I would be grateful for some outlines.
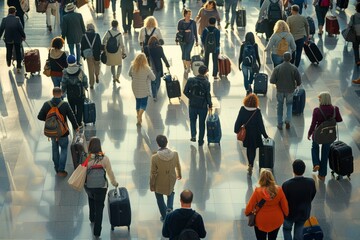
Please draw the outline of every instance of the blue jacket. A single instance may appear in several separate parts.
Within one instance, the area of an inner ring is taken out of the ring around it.
[[[209,26],[205,28],[203,32],[202,31],[201,39],[203,46],[205,46],[207,34],[209,31],[213,31],[215,32],[216,48],[216,53],[219,53],[220,49],[220,31],[214,26]]]
[[[11,14],[10,13],[7,17],[3,18],[0,26],[0,39],[4,32],[4,39],[5,43],[10,43],[14,42],[17,43],[21,43],[26,37],[24,30],[19,18]]]

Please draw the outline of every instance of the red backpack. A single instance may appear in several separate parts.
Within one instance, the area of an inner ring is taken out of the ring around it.
[[[64,102],[65,101],[61,101],[57,106],[53,106],[51,102],[49,100],[48,103],[51,107],[46,116],[45,122],[44,131],[45,136],[53,138],[59,138],[66,134],[67,131],[68,133],[68,128],[67,124],[64,119],[64,116],[59,112],[59,108]]]

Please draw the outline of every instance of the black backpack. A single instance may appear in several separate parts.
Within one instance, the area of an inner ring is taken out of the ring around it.
[[[325,120],[325,121],[318,125],[314,131],[314,141],[319,144],[327,144],[332,143],[336,140],[337,136],[337,131],[336,112],[335,108],[334,106],[333,116],[329,118],[327,118],[319,106],[319,110]]]
[[[149,36],[147,33],[146,28],[144,29],[145,31],[145,38],[143,43],[143,47],[147,46],[150,38],[154,33],[156,28],[154,28],[150,34]]]
[[[73,97],[78,97],[82,98],[84,95],[84,88],[82,83],[83,77],[83,73],[81,69],[80,69],[77,75],[68,75],[69,81],[68,79],[67,90],[66,89],[68,96]]]
[[[119,33],[114,36],[112,35],[110,31],[107,32],[110,34],[110,38],[108,40],[106,45],[106,49],[108,53],[115,53],[117,52],[120,45],[117,40],[117,36],[118,36],[122,33]]]
[[[191,98],[190,103],[191,107],[200,108],[202,108],[206,100],[206,96],[207,92],[206,87],[199,81],[201,80],[196,80],[193,84],[190,89],[191,94]]]
[[[274,22],[278,21],[278,20],[282,19],[282,11],[280,7],[279,2],[281,0],[276,1],[275,3],[270,0],[270,4],[268,8],[268,20]]]
[[[246,43],[243,50],[242,60],[244,65],[250,67],[252,66],[255,61],[256,63],[256,54],[254,45],[247,43]]]
[[[205,43],[205,51],[207,52],[214,53],[216,49],[216,43],[215,30],[211,31],[207,28],[205,29],[208,31],[206,36]]]
[[[194,212],[190,219],[188,221],[184,228],[181,232],[176,239],[179,240],[200,240],[200,238],[198,234],[194,229],[190,228],[191,224],[192,226],[195,220],[198,216],[199,214],[196,212]]]

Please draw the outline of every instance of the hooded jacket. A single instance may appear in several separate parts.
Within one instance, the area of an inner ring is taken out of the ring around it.
[[[63,76],[61,86],[63,93],[67,92],[67,95],[68,99],[84,98],[85,97],[84,92],[84,88],[87,89],[88,87],[88,79],[86,75],[80,67],[76,64],[69,64],[68,68],[64,69],[63,72]]]
[[[181,178],[181,168],[178,156],[178,153],[167,148],[158,149],[157,153],[152,156],[151,160],[150,183],[150,190],[165,195],[169,195],[173,192],[175,183],[177,178]]]

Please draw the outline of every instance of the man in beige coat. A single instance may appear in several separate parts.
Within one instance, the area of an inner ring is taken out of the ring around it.
[[[177,178],[179,181],[181,178],[181,168],[179,160],[178,153],[167,148],[167,144],[168,142],[166,136],[162,135],[158,135],[156,138],[156,141],[160,149],[152,156],[151,161],[150,184],[150,190],[155,192],[157,202],[161,216],[160,220],[164,221],[166,214],[173,210],[174,192],[174,186]],[[165,203],[163,195],[167,195],[167,203]]]

